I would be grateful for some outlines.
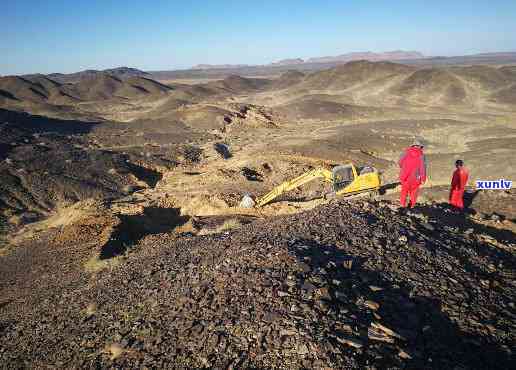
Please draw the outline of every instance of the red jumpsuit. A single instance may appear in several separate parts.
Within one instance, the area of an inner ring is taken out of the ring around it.
[[[467,170],[463,167],[458,167],[454,172],[452,177],[450,194],[449,199],[450,204],[460,209],[464,209],[463,197],[469,174]]]
[[[406,198],[408,194],[410,198],[410,206],[413,207],[416,203],[418,195],[419,186],[426,181],[426,163],[424,155],[421,148],[413,146],[407,149],[402,155],[399,161],[400,169],[400,174],[399,178],[401,183],[400,204],[404,207],[406,206]]]

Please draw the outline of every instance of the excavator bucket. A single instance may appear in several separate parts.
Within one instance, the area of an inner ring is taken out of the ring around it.
[[[239,204],[239,207],[244,208],[252,208],[254,207],[256,203],[255,202],[249,194],[246,194],[242,199]]]

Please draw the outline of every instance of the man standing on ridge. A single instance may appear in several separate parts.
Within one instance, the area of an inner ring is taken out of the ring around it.
[[[416,203],[418,195],[419,187],[426,182],[426,161],[423,152],[423,140],[416,138],[411,146],[404,151],[399,160],[400,172],[399,179],[401,183],[400,203],[404,208],[406,205],[406,200],[408,194],[410,198],[410,207],[414,207]]]
[[[463,199],[465,188],[468,180],[469,174],[467,170],[464,165],[463,161],[459,159],[455,163],[456,169],[453,174],[451,184],[449,199],[449,203],[453,206],[463,211],[464,206]]]

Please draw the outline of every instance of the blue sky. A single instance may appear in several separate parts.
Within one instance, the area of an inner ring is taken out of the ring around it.
[[[86,69],[102,69],[125,65],[146,70],[160,70],[186,68],[199,63],[220,64],[226,63],[263,64],[285,58],[299,57],[304,58],[339,54],[356,51],[418,50],[427,55],[458,55],[499,51],[516,51],[516,0],[467,1],[463,0],[405,1],[342,0],[322,1],[287,0],[235,1],[191,1],[29,0],[4,0],[0,6],[0,75],[30,73],[71,72]]]

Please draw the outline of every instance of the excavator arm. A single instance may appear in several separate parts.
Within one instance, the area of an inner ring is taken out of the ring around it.
[[[333,182],[333,176],[332,172],[326,169],[322,168],[318,168],[307,172],[291,180],[285,182],[277,186],[268,193],[261,197],[256,200],[256,207],[260,207],[270,202],[282,194],[286,192],[294,189],[315,179],[322,178],[328,182]]]

